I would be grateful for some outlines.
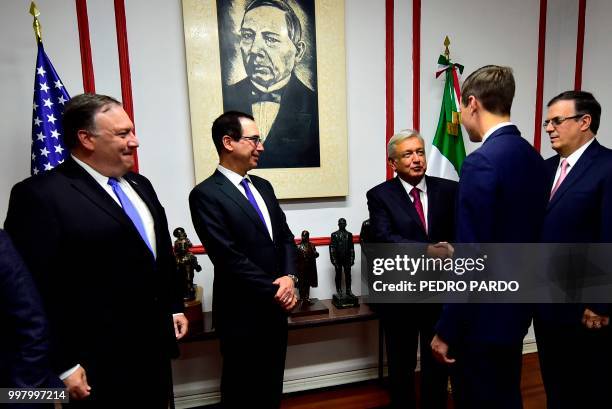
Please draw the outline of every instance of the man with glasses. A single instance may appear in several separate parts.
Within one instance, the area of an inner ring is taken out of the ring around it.
[[[221,399],[223,408],[255,407],[276,408],[280,406],[287,340],[287,314],[296,304],[294,285],[297,280],[292,274],[296,272],[296,248],[293,237],[269,181],[247,173],[256,167],[264,148],[260,141],[258,128],[252,116],[241,112],[229,111],[218,117],[212,125],[212,139],[219,156],[219,164],[215,172],[191,191],[189,202],[194,226],[214,266],[213,305],[214,326],[219,335],[223,364],[221,383]]]
[[[558,153],[546,161],[550,195],[542,236],[543,243],[612,243],[612,150],[601,146],[595,138],[600,122],[601,107],[591,93],[580,91],[566,91],[553,98],[548,104],[547,118],[543,125],[550,138],[551,146]],[[612,407],[609,388],[612,383],[611,339],[609,322],[610,304],[575,304],[539,304],[534,320],[539,356],[549,409],[568,408],[595,408]],[[587,270],[583,264],[576,267],[579,244],[572,246],[574,254],[567,263],[562,262],[569,274],[582,278]]]

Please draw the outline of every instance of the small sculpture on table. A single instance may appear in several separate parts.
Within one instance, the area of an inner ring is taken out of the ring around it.
[[[355,255],[352,233],[346,230],[347,221],[343,218],[339,218],[338,223],[339,229],[331,234],[331,240],[329,248],[331,261],[335,268],[335,281],[337,293],[333,297],[332,303],[338,308],[347,308],[359,305],[358,298],[351,292],[351,268],[354,263]],[[342,283],[344,277],[345,291],[342,290]]]
[[[297,246],[297,267],[298,287],[300,299],[297,305],[291,312],[291,316],[299,316],[319,314],[323,314],[328,313],[329,309],[316,298],[310,298],[310,287],[318,287],[318,279],[316,261],[319,255],[315,247],[309,240],[309,232],[305,229],[301,235],[301,242]]]
[[[203,330],[202,294],[203,292],[201,287],[197,286],[193,283],[194,276],[194,272],[199,272],[203,269],[199,264],[196,258],[190,250],[192,244],[183,228],[179,227],[174,230],[173,234],[176,239],[174,245],[174,251],[176,262],[177,272],[182,279],[183,283],[183,298],[185,309],[185,314],[190,324],[190,328],[194,331]]]

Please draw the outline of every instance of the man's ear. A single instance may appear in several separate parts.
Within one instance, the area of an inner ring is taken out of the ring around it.
[[[222,138],[222,146],[228,151],[233,151],[234,149],[233,145],[230,143],[234,140],[228,135],[224,135]]]
[[[396,170],[396,166],[395,161],[393,158],[388,158],[388,162],[391,167],[394,171]]]
[[[94,151],[95,149],[95,144],[94,140],[95,136],[89,132],[85,130],[80,130],[78,131],[77,132],[77,138],[80,144],[85,150],[90,151]]]
[[[589,130],[592,120],[592,118],[590,114],[586,114],[581,118],[582,124],[581,122],[580,130],[584,132],[585,131]]]
[[[304,57],[306,46],[304,42],[299,40],[297,44],[295,44],[296,48],[296,55],[295,59],[297,63],[298,62]]]

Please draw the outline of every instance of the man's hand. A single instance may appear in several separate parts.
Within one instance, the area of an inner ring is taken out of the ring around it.
[[[173,320],[176,339],[179,340],[187,334],[189,325],[188,320],[183,313],[173,314]]]
[[[454,248],[450,243],[446,242],[439,242],[439,243],[427,246],[427,254],[429,257],[436,258],[444,259],[452,257],[454,253]]]
[[[599,315],[587,308],[583,314],[582,322],[587,328],[596,330],[604,327],[609,325],[609,317],[607,316]]]
[[[70,399],[76,400],[80,400],[84,399],[90,395],[91,387],[88,385],[86,375],[84,368],[81,365],[77,370],[65,379],[63,381],[67,388],[69,393]]]
[[[451,364],[455,362],[456,360],[447,356],[449,347],[447,343],[445,342],[436,334],[433,338],[431,344],[432,351],[435,359],[442,363]]]
[[[296,305],[297,301],[295,295],[295,291],[293,279],[288,276],[281,276],[272,283],[279,286],[274,298],[280,304],[284,310],[289,311]]]

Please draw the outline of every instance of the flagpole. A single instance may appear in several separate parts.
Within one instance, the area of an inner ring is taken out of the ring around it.
[[[38,16],[40,15],[40,12],[35,4],[32,0],[29,12],[34,18],[33,23],[33,28],[37,42],[39,43],[42,41],[41,26]]]

